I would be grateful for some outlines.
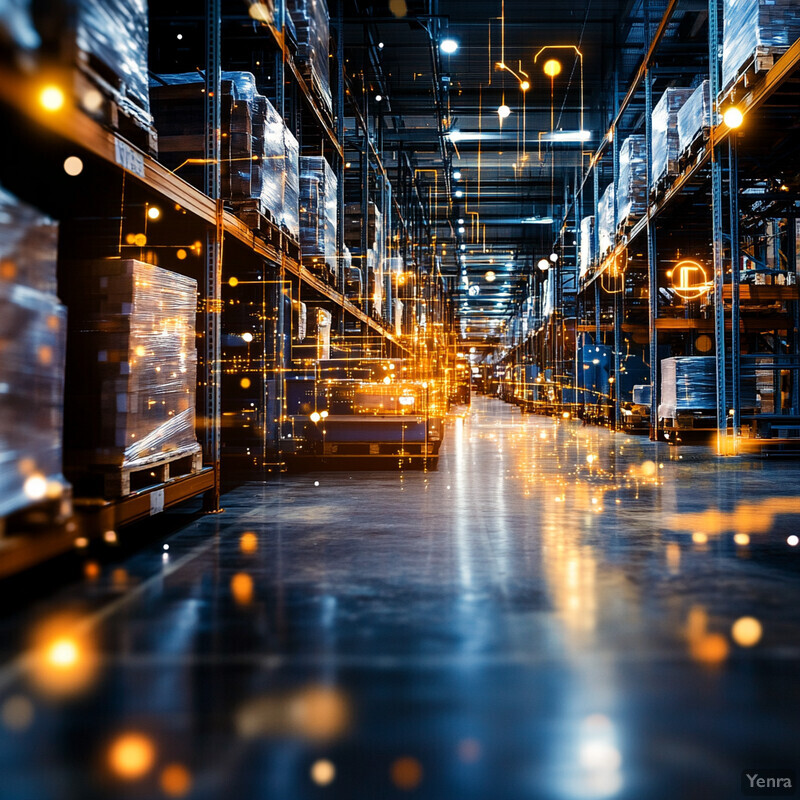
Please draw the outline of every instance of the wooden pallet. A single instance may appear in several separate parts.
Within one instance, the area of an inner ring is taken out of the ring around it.
[[[74,82],[75,92],[79,103],[86,113],[101,124],[117,133],[126,140],[152,157],[158,157],[158,139],[156,130],[152,123],[147,123],[126,106],[125,100],[129,103],[135,102],[125,96],[124,87],[118,79],[102,69],[95,61],[81,52]],[[86,107],[87,98],[100,101],[97,106],[92,102],[91,107]],[[142,110],[142,117],[147,113]]]
[[[131,494],[169,481],[174,478],[198,473],[203,467],[202,451],[198,444],[196,449],[188,453],[182,452],[164,455],[148,464],[139,466],[94,466],[93,471],[102,473],[104,497],[109,498],[125,497]]]
[[[253,233],[279,251],[282,249],[285,234],[281,228],[277,226],[268,210],[263,208],[258,200],[245,200],[241,201],[232,201],[231,205],[235,216],[242,220]]]
[[[703,126],[692,141],[685,149],[679,157],[678,162],[679,172],[681,173],[685,171],[701,157],[705,150],[710,134],[710,128]]]
[[[787,48],[771,48],[759,45],[749,60],[744,63],[737,73],[736,77],[732,83],[720,93],[720,106],[728,102],[735,103],[741,96],[755,85],[763,74],[769,71],[783,54]]]
[[[331,127],[333,126],[333,112],[332,107],[328,105],[328,100],[320,90],[316,79],[309,66],[304,63],[297,64],[299,71],[315,100],[322,115]]]

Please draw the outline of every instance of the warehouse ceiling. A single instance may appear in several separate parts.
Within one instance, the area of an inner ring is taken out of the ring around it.
[[[645,21],[642,5],[634,0],[570,0],[561,3],[459,0],[428,2],[392,2],[354,5],[348,9],[345,40],[350,54],[348,72],[373,76],[369,101],[373,113],[379,94],[384,127],[383,140],[388,162],[396,164],[398,153],[410,153],[422,191],[438,198],[430,217],[438,218],[437,233],[439,245],[447,241],[441,269],[452,278],[457,296],[456,311],[464,321],[462,330],[470,340],[496,339],[520,300],[539,259],[550,255],[581,168],[606,131],[611,110],[610,86],[616,62],[621,86],[640,64]],[[458,42],[458,51],[448,56],[437,46],[447,37]],[[551,79],[543,71],[545,62],[556,59],[561,71]],[[650,2],[650,18],[659,18],[665,3]],[[501,120],[497,108],[506,105],[511,113]],[[350,46],[365,42],[360,51]]]

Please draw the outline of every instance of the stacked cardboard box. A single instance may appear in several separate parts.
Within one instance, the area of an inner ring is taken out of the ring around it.
[[[734,83],[741,72],[748,67],[754,57],[762,55],[780,55],[800,37],[800,5],[794,0],[724,0],[723,19],[722,76],[722,92],[726,91]]]
[[[624,140],[620,148],[619,159],[619,171],[617,187],[617,227],[624,227],[641,217],[646,212],[647,191],[646,137],[642,135],[632,135]]]
[[[588,271],[596,256],[594,231],[595,221],[595,216],[588,216],[581,219],[580,230],[580,245],[579,268],[579,276],[583,277]]]
[[[664,93],[654,108],[652,114],[651,137],[651,156],[652,160],[651,183],[651,188],[655,188],[664,177],[678,174],[679,141],[678,128],[678,115],[681,108],[690,97],[693,90],[688,88],[670,87]]]
[[[337,249],[336,245],[337,219],[337,179],[331,168],[322,156],[302,156],[300,160],[300,242],[303,261],[311,268],[337,274]]]
[[[166,458],[199,452],[195,431],[196,366],[195,321],[198,288],[195,280],[136,260],[102,260],[69,264],[70,279],[66,298],[70,309],[65,439],[67,464],[77,476],[92,466],[132,468],[158,463]]]
[[[62,496],[67,487],[62,475],[62,427],[66,321],[66,311],[55,294],[57,234],[57,225],[0,187],[0,516],[8,515],[44,498]]]
[[[362,246],[361,235],[364,219],[361,203],[347,203],[345,208],[344,235],[345,242],[350,248],[360,251]],[[380,215],[374,202],[370,201],[368,205],[367,220],[367,234],[366,239],[368,248],[375,248],[377,240],[377,227],[380,223]]]
[[[221,196],[269,217],[296,237],[299,233],[298,206],[299,182],[299,144],[268,100],[257,91],[254,75],[246,72],[223,72],[221,90]],[[186,163],[187,159],[202,159],[204,155],[205,96],[203,79],[197,72],[155,76],[151,88],[153,108],[159,133],[160,160],[198,188],[203,189],[204,165]]]
[[[292,0],[287,7],[295,26],[298,45],[297,58],[305,67],[314,87],[324,103],[329,113],[332,113],[332,99],[329,75],[329,53],[330,27],[328,6],[326,0]]]
[[[710,82],[706,79],[695,90],[679,111],[677,121],[679,144],[679,155],[683,156],[702,133],[711,126],[711,109]]]

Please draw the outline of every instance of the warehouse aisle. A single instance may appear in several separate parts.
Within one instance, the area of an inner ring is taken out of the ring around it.
[[[10,660],[0,672],[0,797],[5,798],[358,798],[725,798],[738,795],[742,769],[795,766],[800,694],[800,575],[797,543],[799,464],[717,460],[705,449],[676,450],[569,421],[527,416],[495,400],[476,397],[468,417],[450,422],[439,471],[432,473],[322,473],[239,487],[225,498],[226,513],[193,521],[166,541],[150,545],[126,562],[89,571],[86,581],[43,601],[38,621],[25,623],[35,651],[28,664]]]

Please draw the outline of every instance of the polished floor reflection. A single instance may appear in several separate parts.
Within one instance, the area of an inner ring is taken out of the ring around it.
[[[450,422],[438,472],[318,473],[241,486],[225,496],[225,514],[192,519],[127,558],[87,558],[83,582],[39,593],[42,599],[19,613],[7,606],[2,628],[8,657],[0,672],[0,797],[15,800],[121,798],[429,798],[433,800],[589,798],[738,798],[743,769],[797,768],[800,725],[800,463],[717,459],[706,448],[675,449],[565,420],[526,416],[494,399],[476,398],[468,415]]]

